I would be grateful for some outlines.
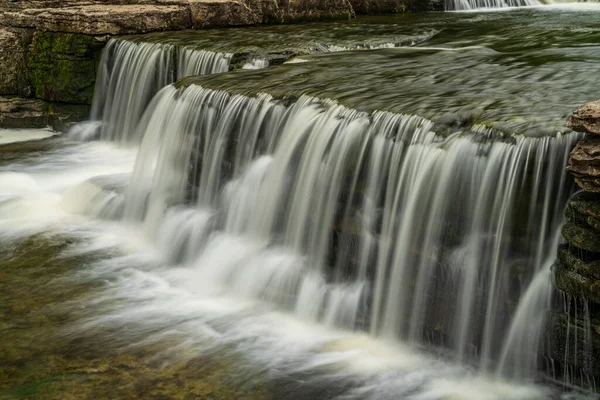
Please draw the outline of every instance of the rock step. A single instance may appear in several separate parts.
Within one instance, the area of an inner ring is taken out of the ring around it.
[[[38,1],[27,2],[17,5],[11,0],[2,0],[0,7],[0,26],[26,28],[32,28],[54,32],[77,33],[92,35],[115,35],[158,31],[246,25],[269,22],[287,22],[300,19],[305,20],[348,18],[355,14],[348,0],[302,0],[291,2],[283,0],[156,0],[123,0],[76,2]]]

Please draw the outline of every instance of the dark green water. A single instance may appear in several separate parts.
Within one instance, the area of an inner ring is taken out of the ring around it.
[[[552,133],[562,129],[566,118],[576,105],[596,98],[600,92],[600,9],[591,8],[588,12],[549,8],[480,13],[451,13],[362,18],[346,22],[200,32],[150,35],[151,40],[167,38],[170,43],[184,43],[221,51],[238,52],[246,48],[261,55],[266,50],[305,54],[310,50],[313,54],[297,57],[303,63],[289,63],[264,70],[240,70],[215,76],[187,78],[181,84],[197,83],[207,87],[247,94],[265,92],[278,97],[308,95],[339,100],[343,104],[362,110],[387,110],[402,113],[414,113],[449,125],[466,121],[493,125],[504,131],[529,134]],[[351,47],[389,43],[398,37],[423,39],[428,34],[434,34],[430,39],[418,42],[415,46],[315,54],[316,44],[307,49],[306,42]]]

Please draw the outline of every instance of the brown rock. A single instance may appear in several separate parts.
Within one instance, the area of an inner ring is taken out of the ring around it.
[[[33,35],[31,30],[8,28],[0,28],[0,95],[14,95],[19,94],[25,85],[26,75],[26,51],[32,40]]]
[[[572,151],[568,162],[567,171],[574,175],[577,184],[583,189],[590,192],[600,192],[600,137],[589,135],[580,141]]]
[[[56,32],[79,33],[93,35],[112,35],[132,33],[144,33],[152,31],[185,29],[190,27],[190,19],[188,7],[180,5],[116,5],[95,4],[90,5],[54,8],[35,8],[8,11],[0,15],[0,24],[5,26],[34,28],[41,30]]]
[[[48,105],[45,101],[33,99],[28,99],[12,97],[0,97],[0,128],[45,128],[48,124]]]
[[[600,100],[587,103],[575,109],[572,116],[567,123],[568,127],[576,131],[582,132],[586,132],[600,135]]]
[[[189,5],[190,9],[191,23],[193,28],[234,26],[257,24],[262,21],[262,15],[254,10],[243,2],[223,0],[216,0],[206,1],[190,0]]]

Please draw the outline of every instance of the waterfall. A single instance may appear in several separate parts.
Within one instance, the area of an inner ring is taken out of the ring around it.
[[[505,349],[515,343],[521,348],[538,344],[520,336],[533,332],[524,327],[526,317],[544,312],[548,266],[546,260],[555,253],[554,237],[561,223],[561,206],[571,190],[564,171],[569,151],[580,136],[575,134],[535,137],[502,134],[480,125],[444,137],[433,132],[434,123],[421,117],[383,112],[366,113],[346,108],[336,102],[303,96],[292,102],[283,102],[265,94],[249,97],[191,86],[186,88],[166,87],[150,102],[133,135],[142,139],[131,182],[124,194],[123,219],[141,222],[148,237],[156,243],[168,263],[181,264],[201,280],[236,295],[260,300],[307,320],[339,328],[364,331],[390,339],[452,347],[457,359],[477,362],[487,371],[518,365],[522,377],[535,373],[535,356]],[[194,277],[187,283],[194,288]]]
[[[540,6],[543,3],[538,0],[445,0],[445,11],[462,11],[480,9],[496,9],[510,7]]]
[[[135,142],[140,139],[134,133],[147,106],[157,92],[162,88],[185,76],[213,74],[228,71],[231,54],[212,52],[158,43],[147,43],[116,39],[110,39],[103,51],[98,71],[90,118],[88,122],[76,126],[70,133],[72,137],[87,140],[98,136],[104,140],[124,143]]]

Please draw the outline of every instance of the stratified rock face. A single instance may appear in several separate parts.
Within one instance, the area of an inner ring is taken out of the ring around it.
[[[574,175],[577,183],[581,188],[589,192],[600,192],[600,136],[588,135],[586,138],[580,141],[571,153],[567,169],[570,173]]]
[[[0,95],[7,95],[20,94],[25,86],[26,78],[26,52],[32,40],[33,33],[31,30],[10,28],[0,28]]]
[[[554,266],[555,285],[570,298],[568,305],[563,305],[552,315],[548,331],[548,346],[547,353],[551,359],[559,360],[563,368],[581,372],[583,380],[590,376],[600,378],[600,358],[593,356],[591,350],[600,349],[600,326],[598,322],[600,315],[600,101],[595,101],[579,107],[575,110],[567,125],[574,130],[586,133],[586,137],[578,143],[571,153],[567,169],[575,178],[576,182],[583,190],[572,196],[565,210],[566,222],[561,233],[567,243],[559,247],[558,259]]]
[[[236,2],[225,0],[201,1],[195,1],[191,0],[189,4],[191,27],[196,29],[200,28],[248,25],[262,23],[262,18],[261,8],[253,8],[242,2]]]
[[[590,102],[583,105],[574,110],[573,115],[568,121],[567,126],[576,131],[582,132],[586,132],[600,135],[600,100]]]
[[[348,0],[152,0],[112,0],[68,1],[43,0],[19,2],[11,0],[0,0],[0,10],[6,10],[0,16],[0,25],[13,27],[30,28],[55,32],[78,33],[92,35],[111,35],[197,28],[248,25],[262,23],[279,23],[300,20],[343,18],[350,18],[354,13]]]
[[[568,165],[567,170],[574,175],[577,183],[581,188],[589,192],[596,192],[600,193],[600,100],[587,103],[575,109],[572,116],[566,125],[574,130],[587,133],[586,137],[574,148],[571,154]]]
[[[48,126],[48,104],[42,100],[32,99],[26,99],[15,97],[0,97],[0,128],[42,128]]]
[[[600,216],[600,195],[598,194],[581,191],[571,197],[565,210],[566,222],[562,231],[563,236],[567,243],[558,249],[558,261],[555,266],[555,275],[557,287],[565,292],[600,304],[600,227],[598,223]]]
[[[118,5],[92,4],[91,5],[63,6],[59,8],[32,8],[21,10],[7,11],[0,18],[0,25],[31,28],[48,31],[94,35],[112,35],[132,33],[142,33],[159,30],[170,30],[185,29],[190,27],[189,10],[185,7],[177,5],[158,6],[150,5]]]

